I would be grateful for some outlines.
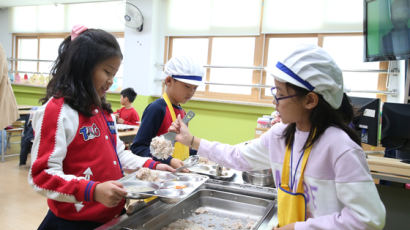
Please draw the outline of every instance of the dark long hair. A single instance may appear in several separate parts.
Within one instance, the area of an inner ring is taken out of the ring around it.
[[[105,31],[98,29],[89,29],[81,33],[81,34],[71,42],[71,36],[68,36],[60,45],[58,51],[58,56],[52,68],[51,72],[52,78],[48,84],[46,96],[39,101],[44,104],[52,97],[60,98],[63,97],[65,102],[74,109],[87,116],[92,116],[92,109],[96,106],[100,106],[104,109],[112,113],[111,105],[106,101],[105,97],[100,98],[93,85],[92,76],[94,70],[97,65],[106,60],[113,57],[123,57],[118,43],[115,37],[111,34]]]
[[[330,106],[319,93],[318,95],[319,99],[318,104],[311,112],[309,119],[311,125],[311,129],[308,138],[305,143],[303,149],[305,149],[314,144],[315,141],[319,139],[326,129],[331,126],[337,127],[341,129],[348,134],[349,137],[356,143],[360,146],[360,140],[356,133],[347,125],[353,120],[353,108],[346,94],[343,94],[342,104],[339,109],[335,109]],[[294,134],[296,130],[296,124],[291,122],[284,131],[283,137],[284,136],[287,144],[293,144],[294,138]],[[295,93],[298,97],[302,97],[308,94],[310,92],[308,90],[286,83],[287,87],[294,89]],[[313,130],[316,129],[316,134],[317,135],[313,136]]]

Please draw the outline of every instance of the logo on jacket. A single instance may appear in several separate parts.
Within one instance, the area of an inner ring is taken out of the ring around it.
[[[92,125],[93,126],[84,126],[80,129],[79,133],[83,135],[83,139],[86,141],[93,139],[100,136],[100,130],[94,122]]]

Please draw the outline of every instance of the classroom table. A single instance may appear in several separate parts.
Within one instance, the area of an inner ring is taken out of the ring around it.
[[[369,166],[370,172],[374,179],[381,179],[401,183],[410,183],[410,164],[404,163],[398,159],[390,158],[375,156],[367,155],[367,161]]]
[[[134,138],[138,131],[138,128],[135,128],[131,130],[118,130],[118,135],[121,140],[126,144],[131,144],[133,142]]]
[[[33,106],[29,105],[17,105],[18,110],[31,110]]]

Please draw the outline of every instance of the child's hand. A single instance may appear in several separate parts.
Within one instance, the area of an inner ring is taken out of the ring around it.
[[[159,164],[156,166],[156,170],[167,171],[173,172],[176,170],[167,164]]]
[[[117,121],[117,123],[122,124],[124,123],[124,119],[120,118],[118,118]]]
[[[96,185],[96,187],[94,193],[94,200],[106,206],[107,207],[113,207],[117,206],[126,195],[127,193],[123,186],[120,182],[116,181],[107,181]]]
[[[169,128],[168,131],[177,133],[175,140],[187,146],[190,146],[190,144],[192,137],[186,124],[184,123],[183,122],[180,116],[181,115],[178,115],[177,120],[174,121]]]
[[[183,166],[184,165],[183,161],[180,160],[176,158],[172,158],[170,162],[170,164],[174,169],[175,167],[175,169]],[[187,169],[183,169],[182,172],[186,172],[186,173],[190,171]]]

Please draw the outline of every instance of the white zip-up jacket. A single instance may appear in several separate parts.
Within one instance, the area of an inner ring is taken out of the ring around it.
[[[307,220],[303,222],[298,222],[294,225],[296,230],[303,229],[383,229],[385,222],[386,210],[379,196],[369,171],[364,152],[343,130],[330,126],[314,144],[307,163],[304,175],[304,192],[307,204]],[[286,148],[285,141],[282,134],[287,125],[281,123],[275,125],[259,138],[251,141],[247,144],[239,144],[235,146],[202,140],[199,147],[198,154],[222,165],[243,171],[254,170],[259,170],[271,168],[274,176],[276,187],[280,184],[283,163]],[[308,137],[309,133],[296,130],[293,148],[293,173],[301,155],[303,146]],[[296,185],[300,175],[300,167],[298,167],[296,177]],[[295,192],[297,186],[293,186]]]

